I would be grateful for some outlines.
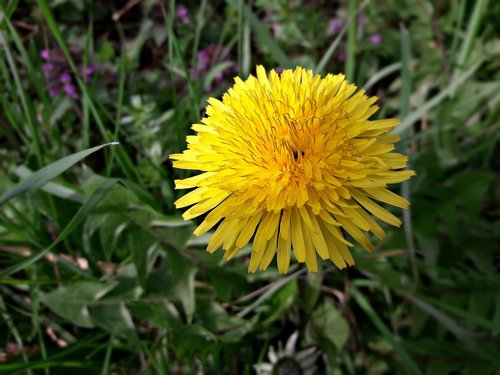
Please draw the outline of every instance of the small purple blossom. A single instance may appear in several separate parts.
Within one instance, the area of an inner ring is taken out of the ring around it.
[[[83,75],[88,76],[92,75],[95,70],[95,66],[92,64],[88,66],[83,68],[82,73]]]
[[[48,92],[51,97],[55,96],[62,92],[74,99],[78,99],[79,97],[76,86],[74,84],[76,78],[72,71],[70,66],[62,50],[56,48],[51,49],[44,49],[40,51],[40,55],[43,61],[42,68],[48,88]],[[86,83],[90,83],[95,67],[92,63],[87,66],[83,65],[83,51],[79,46],[73,45],[68,48],[73,59],[78,66],[78,73]]]
[[[68,72],[64,72],[60,77],[60,79],[59,77],[60,82],[65,83],[69,83],[71,80],[71,76]]]
[[[232,63],[225,70],[217,73],[214,78],[214,83],[219,83],[231,76],[238,71],[231,55],[217,45],[215,44],[211,44],[198,51],[197,56],[197,61],[196,66],[190,67],[189,70],[190,75],[195,79],[199,79],[208,73],[211,69],[222,61],[226,61]],[[213,89],[212,83],[207,83],[204,87],[204,89],[207,93]]]
[[[345,24],[345,21],[340,19],[334,18],[330,20],[329,25],[329,29],[330,33],[335,34],[339,33],[341,31]]]
[[[210,62],[210,58],[207,51],[205,50],[200,50],[198,53],[199,62],[200,66],[202,69],[207,67],[208,66]]]
[[[75,86],[71,84],[68,84],[64,86],[64,91],[66,94],[74,99],[78,99],[79,97],[76,91],[76,90]]]
[[[176,17],[181,20],[184,24],[189,24],[188,9],[187,7],[183,5],[180,5],[176,7]]]
[[[380,44],[382,40],[382,38],[380,34],[374,34],[370,36],[370,43],[376,45]]]

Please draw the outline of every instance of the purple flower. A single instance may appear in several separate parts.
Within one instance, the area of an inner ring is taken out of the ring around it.
[[[78,99],[79,97],[77,88],[74,84],[77,77],[80,76],[86,83],[90,83],[96,66],[92,63],[88,65],[84,65],[83,52],[82,48],[76,45],[71,45],[68,49],[78,68],[78,73],[74,74],[62,50],[58,48],[44,49],[40,51],[40,55],[43,61],[42,68],[48,88],[49,96],[56,96],[62,92],[74,99]]]
[[[68,72],[64,72],[59,78],[60,82],[65,83],[69,83],[71,80],[71,76]]]
[[[83,74],[83,75],[87,76],[92,75],[95,69],[94,65],[92,64],[84,68],[82,72]]]
[[[64,92],[68,95],[74,99],[78,99],[79,98],[77,93],[76,90],[75,86],[72,85],[72,84],[68,84],[64,86]]]
[[[370,36],[370,43],[376,45],[380,44],[382,40],[382,38],[380,34],[372,34],[374,35]]]
[[[183,5],[180,5],[176,7],[176,17],[186,24],[189,23],[188,11],[187,7]]]
[[[209,65],[210,59],[210,58],[207,52],[208,51],[201,49],[198,53],[199,62],[200,66],[203,70],[205,68]]]
[[[331,19],[329,23],[329,30],[331,33],[336,34],[340,32],[344,26],[346,21],[338,19],[334,18],[335,19]]]
[[[209,44],[197,52],[197,61],[196,65],[189,68],[189,73],[193,78],[198,79],[202,78],[205,75],[215,66],[222,61],[231,62],[230,66],[223,71],[216,73],[213,82],[209,83],[204,86],[204,91],[209,92],[213,89],[213,83],[219,84],[221,82],[238,71],[237,67],[229,53],[215,44]]]

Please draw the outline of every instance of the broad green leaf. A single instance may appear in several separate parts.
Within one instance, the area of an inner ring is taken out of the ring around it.
[[[88,311],[92,322],[98,326],[114,335],[118,335],[126,337],[129,341],[137,344],[137,337],[136,330],[129,312],[124,303],[123,302],[109,301],[104,299],[95,304],[89,306]]]
[[[169,251],[167,260],[171,271],[171,287],[174,294],[180,299],[186,315],[188,323],[192,321],[195,308],[195,295],[194,278],[197,271],[197,267],[187,259],[179,254],[177,251]]]
[[[173,300],[180,301],[185,313],[188,322],[191,322],[195,309],[195,300],[194,277],[197,271],[197,267],[191,262],[176,251],[172,249],[168,249],[161,265],[155,271],[150,273],[146,285],[146,293],[150,295],[161,296],[167,297]]]
[[[137,272],[137,276],[141,286],[144,288],[146,283],[148,254],[152,247],[157,247],[156,243],[149,233],[138,227],[131,228],[129,227],[127,231],[127,244],[132,256],[132,260]]]
[[[327,300],[315,310],[312,316],[312,325],[315,331],[316,335],[322,337],[335,346],[336,349],[341,351],[349,336],[349,326],[346,320],[338,310],[334,306],[331,302]]]
[[[58,160],[37,171],[18,183],[14,188],[6,192],[0,199],[0,206],[7,202],[18,195],[28,191],[32,191],[39,188],[68,169],[72,166],[93,153],[105,147],[118,144],[117,142],[112,142],[81,151]]]
[[[81,281],[69,286],[53,291],[42,296],[42,302],[59,315],[80,327],[89,328],[95,327],[93,323],[88,310],[90,304],[94,303],[117,285],[116,283],[103,284],[95,281]]]

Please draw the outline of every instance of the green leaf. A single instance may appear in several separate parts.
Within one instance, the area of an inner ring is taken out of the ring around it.
[[[89,311],[92,322],[96,325],[115,335],[120,335],[126,337],[129,341],[137,344],[138,341],[135,327],[130,314],[128,310],[123,302],[109,301],[105,299],[100,301],[100,303],[89,306]]]
[[[334,307],[332,303],[328,301],[324,301],[314,312],[312,316],[312,324],[317,336],[325,338],[330,343],[334,345],[337,350],[341,350],[345,344],[349,336],[349,326],[347,322],[340,312]]]
[[[80,327],[89,328],[93,328],[94,326],[88,310],[89,304],[94,303],[108,292],[114,288],[117,284],[104,284],[93,281],[81,281],[74,284],[43,295],[41,299],[43,303],[59,315]]]
[[[172,278],[170,287],[172,291],[180,300],[186,315],[189,324],[192,320],[195,309],[195,294],[194,281],[197,270],[196,266],[176,251],[169,251],[168,256],[168,260]]]
[[[152,246],[156,246],[154,239],[147,233],[139,227],[130,228],[127,232],[128,244],[132,256],[132,260],[136,269],[138,279],[140,283],[141,287],[145,288],[146,280],[148,253]]]
[[[173,338],[172,336],[173,345],[179,352],[196,352],[202,350],[207,350],[211,347],[213,343],[217,342],[217,338],[211,331],[200,325],[195,324],[184,327],[176,328],[172,329]]]
[[[150,273],[146,285],[146,291],[148,294],[164,296],[170,298],[180,301],[185,313],[188,323],[192,320],[195,309],[195,298],[194,277],[197,271],[197,267],[191,262],[175,250],[170,249],[166,251],[166,256],[161,265],[155,271]]]
[[[58,160],[52,163],[32,174],[20,182],[12,189],[6,192],[0,199],[0,206],[7,202],[18,195],[28,191],[32,191],[39,188],[68,169],[72,166],[93,153],[107,146],[119,144],[116,142],[112,142],[81,151]]]

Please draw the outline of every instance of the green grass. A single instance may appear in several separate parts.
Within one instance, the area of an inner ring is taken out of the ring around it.
[[[499,112],[498,34],[492,2],[456,0],[448,4],[367,1],[329,2],[246,1],[158,2],[140,2],[127,9],[110,2],[97,2],[90,7],[70,0],[21,2],[12,0],[0,4],[0,299],[0,374],[116,373],[167,374],[190,373],[252,374],[256,363],[269,362],[270,347],[279,348],[298,330],[297,352],[314,346],[319,354],[315,362],[318,373],[362,374],[366,373],[493,374],[500,365],[497,354],[500,322],[498,170]],[[375,117],[401,117],[399,150],[408,154],[416,176],[402,185],[400,193],[412,202],[411,210],[393,212],[404,220],[403,228],[386,228],[387,236],[371,254],[354,247],[355,267],[341,272],[325,262],[318,274],[306,274],[303,267],[293,263],[288,276],[279,276],[274,262],[266,272],[247,274],[249,247],[228,262],[204,251],[210,236],[193,237],[194,223],[183,221],[172,203],[183,193],[175,190],[173,181],[190,175],[173,169],[167,155],[183,150],[191,124],[200,121],[208,97],[219,97],[232,85],[234,74],[246,78],[260,63],[267,68],[305,66],[320,74],[341,73],[379,99],[381,110]],[[43,48],[61,49],[68,70],[80,78],[81,65],[96,64],[91,82],[75,80],[80,99],[49,95],[40,53]],[[216,58],[210,66],[193,73],[202,62],[201,49],[214,52]],[[332,17],[346,21],[338,34],[327,30]],[[175,12],[180,2],[188,8],[187,24]],[[383,41],[375,46],[368,37],[379,33]],[[81,56],[70,51],[77,44],[81,49]]]

